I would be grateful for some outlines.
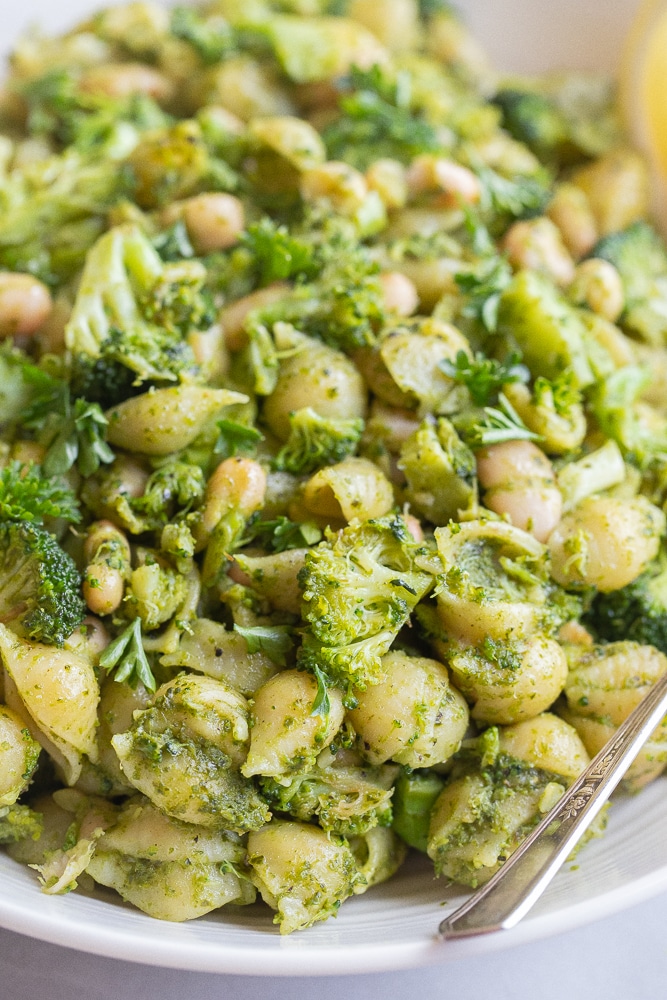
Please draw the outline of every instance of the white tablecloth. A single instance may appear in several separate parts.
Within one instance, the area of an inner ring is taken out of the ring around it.
[[[649,1000],[664,996],[667,977],[667,894],[614,916],[553,938],[469,960],[421,970],[352,977],[343,981],[334,978],[272,979],[204,974],[160,969],[97,957],[35,941],[8,931],[0,931],[0,1000],[227,1000],[309,1000],[343,996],[347,1000],[479,1000],[483,995],[498,1000]]]

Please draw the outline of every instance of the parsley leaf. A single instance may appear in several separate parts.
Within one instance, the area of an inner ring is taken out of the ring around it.
[[[143,647],[140,618],[135,618],[131,624],[107,647],[100,658],[100,666],[108,673],[115,671],[114,681],[121,683],[126,681],[134,689],[140,681],[149,692],[156,692],[157,685]]]
[[[380,67],[376,65],[368,70],[353,69],[346,83],[353,92],[342,96],[339,103],[343,115],[324,130],[323,137],[330,159],[342,159],[364,170],[372,160],[387,156],[407,163],[419,153],[437,151],[443,147],[435,127],[415,114],[411,107],[412,89],[411,73],[401,70],[393,80]]]
[[[486,165],[476,164],[475,169],[482,187],[480,204],[482,211],[490,211],[515,218],[520,218],[537,215],[543,210],[549,197],[549,190],[545,178],[520,176],[511,179],[503,176]]]
[[[466,442],[474,451],[486,446],[512,440],[527,440],[536,441],[541,439],[539,435],[529,430],[525,425],[505,395],[500,392],[498,407],[484,407],[485,417],[480,421],[467,428],[462,428],[462,432]]]
[[[521,356],[518,352],[512,352],[504,362],[489,358],[479,351],[471,359],[465,351],[460,350],[457,354],[455,362],[445,359],[439,363],[441,370],[450,377],[467,387],[476,406],[484,406],[496,395],[503,385],[518,382],[527,383],[530,373],[526,366],[520,364]]]
[[[90,403],[84,399],[76,399],[73,407],[67,406],[67,411],[60,421],[49,443],[43,462],[44,471],[49,475],[63,474],[76,465],[83,476],[87,477],[93,474],[101,465],[113,462],[115,456],[105,439],[108,422],[98,403]]]
[[[262,651],[278,666],[287,666],[287,655],[293,647],[292,631],[289,626],[260,626],[244,628],[235,623],[234,630],[241,634],[246,641],[249,654]]]
[[[330,702],[328,694],[328,681],[326,676],[322,670],[317,665],[313,664],[311,668],[317,682],[317,690],[310,714],[312,716],[320,716],[327,719],[330,711]]]
[[[18,462],[12,462],[0,471],[0,521],[18,521],[40,523],[47,517],[60,518],[74,523],[80,521],[81,517],[74,493],[63,482],[44,477],[41,473],[39,467],[34,465],[26,466]]]
[[[470,272],[460,272],[455,275],[455,280],[459,288],[468,298],[462,309],[462,314],[467,317],[479,321],[488,332],[495,333],[497,328],[499,303],[502,293],[511,281],[512,271],[507,261],[502,257],[494,257],[481,262],[476,271]]]
[[[253,526],[252,541],[256,541],[264,547],[276,553],[295,548],[314,545],[322,539],[322,532],[313,521],[295,522],[284,516],[280,516],[274,520],[258,521]]]
[[[222,419],[217,422],[219,434],[213,449],[214,453],[225,458],[232,457],[236,455],[255,455],[257,444],[263,439],[263,435],[254,428],[236,421],[228,419]]]

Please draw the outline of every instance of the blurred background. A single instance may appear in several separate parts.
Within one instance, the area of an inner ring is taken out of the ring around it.
[[[543,0],[454,0],[454,5],[464,13],[475,34],[484,42],[494,63],[498,68],[532,72],[548,69],[571,68],[613,70],[618,61],[624,35],[641,0]],[[7,49],[17,34],[31,24],[38,24],[49,30],[65,28],[97,7],[110,6],[110,2],[88,0],[0,0],[0,48]]]

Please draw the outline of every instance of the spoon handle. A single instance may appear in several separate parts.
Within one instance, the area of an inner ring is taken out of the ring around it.
[[[546,816],[486,884],[440,924],[439,933],[446,939],[461,938],[513,927],[524,917],[545,889],[616,787],[649,736],[667,710],[667,673],[662,676],[618,729],[612,739],[607,743]]]

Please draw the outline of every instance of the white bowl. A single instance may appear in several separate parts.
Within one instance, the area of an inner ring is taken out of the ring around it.
[[[637,798],[620,801],[613,806],[606,836],[585,848],[575,864],[565,868],[526,920],[512,931],[461,942],[441,943],[435,933],[444,913],[461,899],[433,878],[431,865],[414,857],[391,883],[345,903],[338,918],[288,938],[280,938],[265,907],[231,909],[182,925],[159,922],[126,905],[112,892],[49,897],[40,892],[33,874],[0,853],[0,926],[62,945],[127,960],[202,971],[274,975],[325,974],[378,971],[446,961],[538,938],[603,916],[667,889],[667,779],[661,779]],[[590,0],[553,0],[548,6],[531,0],[470,0],[459,4],[500,68],[525,71],[565,68],[614,69],[624,34],[637,3]],[[3,4],[1,45],[9,48],[14,37],[31,22],[52,30],[64,28],[101,5],[85,0],[29,0],[28,5]]]

